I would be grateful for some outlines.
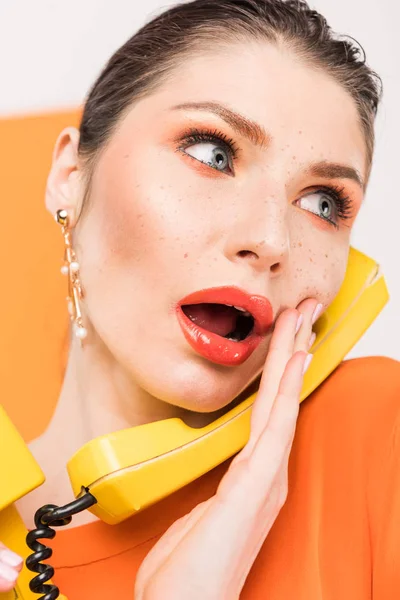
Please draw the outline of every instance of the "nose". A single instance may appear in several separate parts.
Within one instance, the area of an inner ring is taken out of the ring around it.
[[[280,274],[284,269],[288,259],[290,244],[290,240],[287,209],[282,202],[267,202],[268,209],[258,211],[254,210],[246,217],[237,220],[226,241],[225,254],[228,259],[234,262],[247,262],[251,268],[260,271],[268,272],[274,275]]]

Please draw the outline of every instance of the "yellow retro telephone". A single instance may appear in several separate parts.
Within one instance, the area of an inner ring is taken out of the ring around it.
[[[39,537],[51,537],[47,524],[59,526],[70,520],[70,515],[86,508],[108,524],[115,524],[165,497],[202,475],[238,452],[249,438],[251,406],[257,396],[253,394],[210,424],[202,428],[191,428],[177,417],[111,433],[90,441],[73,456],[67,465],[75,500],[62,509],[49,505],[36,512],[35,519],[37,529],[28,535],[28,544],[38,552],[26,561],[33,571],[40,573],[38,582],[30,586],[33,575],[25,564],[14,591],[0,594],[0,600],[33,600],[43,593],[42,599],[65,598],[49,580],[53,573],[52,568],[40,561],[48,559],[52,552],[38,542]],[[312,350],[314,358],[305,376],[300,401],[304,400],[325,380],[351,349],[374,320],[388,300],[388,293],[385,281],[376,262],[351,247],[345,280],[335,300],[314,326],[317,336]],[[0,405],[0,540],[17,553],[26,557],[32,553],[26,542],[27,531],[13,503],[43,483],[45,477],[21,437]]]

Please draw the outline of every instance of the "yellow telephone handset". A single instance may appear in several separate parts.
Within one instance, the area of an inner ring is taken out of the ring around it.
[[[240,404],[207,426],[199,429],[191,428],[178,418],[170,419],[123,430],[94,439],[83,446],[70,460],[67,467],[75,496],[79,496],[83,485],[98,500],[89,510],[107,523],[115,524],[177,490],[213,468],[242,449],[249,437],[251,408],[256,397],[255,393]],[[345,281],[333,303],[314,326],[317,336],[313,348],[314,358],[305,376],[300,401],[304,400],[337,366],[372,322],[388,300],[387,288],[376,263],[358,251],[351,249]]]
[[[98,501],[88,509],[107,523],[117,523],[179,489],[235,454],[244,446],[249,436],[251,407],[256,397],[255,393],[206,427],[197,429],[187,426],[182,420],[175,418],[135,427],[99,437],[87,443],[72,457],[67,466],[75,498],[81,497],[88,490]],[[374,261],[351,247],[345,279],[335,300],[314,326],[317,336],[312,350],[315,358],[305,376],[300,399],[302,401],[324,381],[347,354],[380,312],[388,300],[388,293],[385,281]],[[4,411],[0,410],[0,457],[9,456],[9,461],[0,461],[0,540],[13,550],[26,557],[32,551],[25,545],[26,529],[12,502],[43,483],[43,474]],[[15,590],[7,594],[0,593],[0,600],[33,600],[39,597],[28,589],[33,574],[24,567]]]

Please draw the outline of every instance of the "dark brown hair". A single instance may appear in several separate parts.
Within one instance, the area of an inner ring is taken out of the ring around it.
[[[381,79],[366,65],[364,49],[351,38],[334,34],[324,17],[301,0],[195,0],[188,3],[179,4],[167,10],[146,24],[134,35],[111,57],[91,89],[84,107],[80,128],[79,154],[90,172],[98,154],[106,144],[117,124],[134,102],[150,94],[163,84],[184,59],[205,51],[213,41],[212,47],[250,39],[262,40],[288,47],[307,64],[329,74],[349,92],[357,107],[366,142],[368,166],[367,179],[370,171],[374,146],[374,121],[382,90]]]

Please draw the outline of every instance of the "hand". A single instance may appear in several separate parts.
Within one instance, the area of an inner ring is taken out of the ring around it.
[[[15,585],[17,577],[23,566],[23,558],[13,552],[7,548],[0,541],[0,593],[11,591]]]
[[[238,598],[253,563],[287,496],[288,462],[296,425],[304,370],[308,355],[314,311],[317,305],[315,300],[307,299],[295,309],[287,309],[278,317],[271,341],[256,400],[252,409],[250,438],[243,450],[233,459],[214,496],[196,507],[187,515],[175,522],[147,555],[138,572],[135,585],[135,600],[233,600]],[[296,335],[296,327],[300,314],[304,319]]]

